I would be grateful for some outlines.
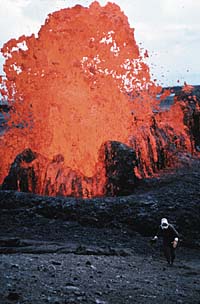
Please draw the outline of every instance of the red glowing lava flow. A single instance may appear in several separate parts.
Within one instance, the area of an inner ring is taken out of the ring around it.
[[[0,171],[0,184],[8,172],[9,167],[15,156],[26,148],[30,148],[51,160],[55,154],[62,154],[66,165],[81,172],[87,176],[95,175],[95,166],[98,160],[98,151],[101,145],[108,140],[116,140],[133,146],[136,151],[140,150],[141,157],[148,167],[148,153],[146,147],[145,138],[147,134],[154,153],[155,161],[157,156],[155,139],[150,130],[152,122],[152,110],[155,105],[155,97],[160,89],[151,82],[149,69],[141,56],[134,38],[134,30],[130,28],[127,18],[116,4],[107,3],[103,8],[95,1],[87,8],[77,5],[72,8],[64,9],[49,15],[39,32],[37,38],[33,35],[29,37],[21,36],[18,40],[12,39],[3,46],[2,52],[6,59],[4,66],[6,80],[1,80],[2,94],[6,95],[12,108],[9,114],[8,131],[0,137],[1,150]],[[173,124],[178,133],[184,132],[182,112],[177,105],[176,113],[170,112],[164,119],[167,124],[169,119],[175,121],[173,115],[179,121]],[[160,118],[157,123],[163,125],[165,121]]]

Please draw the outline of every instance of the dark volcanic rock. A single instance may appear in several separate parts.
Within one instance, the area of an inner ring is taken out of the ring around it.
[[[20,298],[20,294],[16,292],[10,292],[7,297],[8,300],[11,301],[18,301]]]
[[[139,183],[138,188],[133,195],[125,197],[113,197],[90,199],[84,199],[60,197],[46,197],[28,193],[9,191],[0,191],[0,251],[1,255],[0,268],[1,277],[0,300],[1,304],[18,302],[26,304],[44,303],[85,303],[89,304],[100,303],[118,304],[147,303],[178,303],[199,304],[199,297],[200,267],[198,258],[200,241],[199,237],[200,233],[199,221],[200,211],[199,189],[200,179],[200,162],[196,159],[192,167],[188,166],[152,179],[147,179]],[[175,225],[181,235],[174,267],[167,267],[166,262],[160,253],[161,239],[153,246],[148,242],[157,230],[160,220],[164,215]],[[17,293],[20,297],[17,301],[13,300],[12,295],[8,298],[9,293]]]
[[[108,196],[123,195],[127,195],[132,193],[134,189],[135,184],[137,183],[137,179],[134,173],[133,169],[137,164],[136,155],[133,149],[132,149],[126,145],[119,142],[114,141],[110,141],[103,145],[100,150],[100,159],[102,163],[105,163],[106,178],[107,178],[105,195]]]
[[[30,149],[25,149],[22,153],[17,156],[11,166],[8,176],[4,180],[2,187],[3,190],[16,190],[24,192],[29,192],[41,194],[42,192],[42,187],[43,179],[42,181],[43,170],[46,170],[47,159],[39,154],[34,152]]]
[[[12,238],[6,239],[8,238],[4,238],[2,239],[1,237],[0,242],[0,246],[5,247],[14,247],[19,246],[20,242],[20,239],[18,238]]]
[[[99,161],[96,175],[90,178],[84,176],[79,172],[73,170],[65,165],[63,156],[59,154],[55,156],[51,161],[39,154],[27,149],[17,156],[11,167],[8,175],[4,180],[2,187],[3,190],[16,190],[26,192],[30,192],[44,195],[55,196],[64,196],[87,197],[105,195],[110,195],[114,196],[119,195],[127,195],[133,192],[137,179],[134,173],[133,169],[136,164],[136,156],[132,148],[118,142],[110,141],[102,145],[99,152]],[[105,181],[104,183],[102,180],[102,176]]]
[[[192,142],[194,147],[192,148],[198,152],[200,152],[200,87],[198,86],[192,88],[188,91],[181,90],[176,93],[177,99],[177,100],[182,102],[182,105],[184,113],[184,122],[189,129],[190,133],[191,141]]]
[[[17,210],[23,210],[30,215],[35,214],[50,219],[60,219],[66,221],[75,221],[84,226],[96,227],[101,228],[112,227],[129,229],[140,233],[144,236],[151,236],[156,232],[159,222],[162,217],[167,217],[176,227],[181,232],[183,241],[186,245],[195,246],[199,246],[199,242],[200,228],[199,224],[200,210],[199,190],[200,176],[200,165],[197,159],[191,167],[183,168],[178,171],[157,178],[144,180],[139,183],[137,192],[133,195],[124,197],[116,197],[89,199],[82,199],[46,197],[41,196],[10,191],[0,191],[0,208],[2,212],[1,216],[3,225],[4,212],[11,214]]]

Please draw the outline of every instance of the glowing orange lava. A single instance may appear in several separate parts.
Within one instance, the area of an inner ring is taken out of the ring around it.
[[[134,147],[143,162],[142,167],[145,176],[150,173],[147,168],[153,172],[151,161],[149,158],[146,140],[148,139],[153,151],[153,156],[155,163],[158,157],[157,144],[154,133],[151,128],[153,113],[157,106],[156,95],[160,90],[150,79],[149,68],[141,56],[134,38],[134,30],[130,28],[127,18],[116,4],[107,3],[103,8],[95,1],[87,8],[77,5],[72,8],[64,9],[49,15],[39,32],[37,38],[33,35],[29,37],[21,36],[18,40],[12,39],[3,46],[2,52],[6,59],[4,67],[6,78],[1,80],[2,88],[2,94],[6,95],[11,106],[8,123],[9,130],[0,137],[1,151],[0,167],[1,165],[0,183],[7,174],[10,165],[17,154],[28,148],[50,159],[59,154],[63,155],[65,164],[72,169],[90,177],[95,174],[98,161],[98,152],[102,143],[111,140],[116,140]],[[173,127],[178,135],[182,134],[186,139],[186,144],[189,150],[189,145],[185,128],[183,124],[183,113],[179,106],[173,106],[177,109],[166,114],[157,114],[157,123],[160,128],[167,129],[168,121],[176,121]],[[144,57],[148,57],[147,51]],[[101,181],[105,182],[103,176]]]

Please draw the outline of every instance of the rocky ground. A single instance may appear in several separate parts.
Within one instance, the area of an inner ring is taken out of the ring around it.
[[[200,276],[199,231],[200,193],[199,189],[200,179],[199,161],[195,160],[191,165],[175,171],[169,171],[155,178],[141,182],[133,195],[126,197],[93,199],[85,201],[70,198],[66,199],[42,197],[36,195],[4,191],[0,191],[0,303],[4,304],[8,303],[41,304],[45,303],[64,304],[94,303],[99,304],[154,303],[200,303]],[[176,261],[173,267],[167,266],[162,254],[160,240],[154,247],[148,242],[159,224],[160,218],[165,215],[174,223],[181,234],[181,241],[178,248]]]

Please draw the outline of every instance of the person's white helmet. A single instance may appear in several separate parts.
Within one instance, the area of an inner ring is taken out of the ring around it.
[[[161,228],[163,229],[167,229],[169,226],[168,220],[166,218],[162,218],[161,221]]]

